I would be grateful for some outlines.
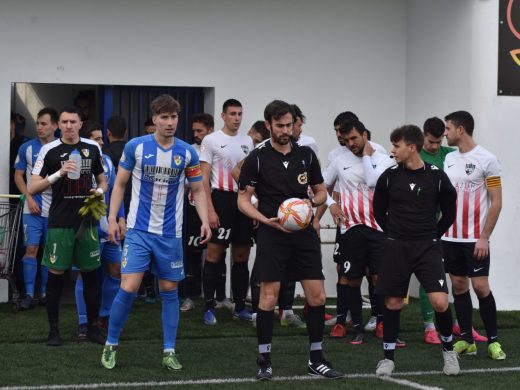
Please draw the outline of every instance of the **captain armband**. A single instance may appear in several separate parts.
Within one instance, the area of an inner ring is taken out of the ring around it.
[[[499,176],[490,176],[485,179],[487,189],[488,188],[501,188],[501,177]]]

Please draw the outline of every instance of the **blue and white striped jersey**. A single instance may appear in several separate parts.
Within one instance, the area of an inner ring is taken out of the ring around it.
[[[132,172],[132,194],[127,224],[129,228],[145,231],[163,236],[182,237],[183,206],[184,200],[184,181],[186,177],[189,182],[202,181],[202,176],[198,156],[193,147],[187,143],[177,138],[174,139],[174,144],[168,149],[162,148],[156,141],[153,134],[131,139],[126,145],[119,163],[119,167]]]

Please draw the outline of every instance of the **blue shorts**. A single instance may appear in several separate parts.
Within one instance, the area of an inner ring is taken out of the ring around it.
[[[46,240],[48,219],[47,217],[43,217],[39,215],[27,214],[23,214],[24,246],[37,246],[44,245]]]
[[[161,279],[172,281],[179,281],[184,279],[183,255],[182,240],[181,238],[159,236],[159,235],[134,229],[129,229],[125,240],[121,265],[121,273],[142,273],[149,269],[150,261],[152,266],[151,269],[152,273]]]
[[[100,240],[100,258],[101,262],[117,263],[121,263],[122,255],[122,251],[120,243],[114,245],[112,242],[104,240]]]

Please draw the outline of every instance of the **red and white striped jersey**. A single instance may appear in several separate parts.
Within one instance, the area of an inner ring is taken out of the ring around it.
[[[340,200],[340,204],[345,215],[345,223],[341,227],[341,232],[344,233],[350,228],[357,225],[363,224],[373,229],[382,230],[378,225],[374,217],[372,204],[374,188],[380,175],[388,168],[395,165],[395,161],[385,154],[376,151],[370,156],[358,157],[349,151],[349,153],[341,153],[336,155],[323,174],[325,184],[327,187],[331,185],[336,181],[339,186]]]
[[[206,162],[211,165],[211,173],[210,184],[212,189],[237,192],[238,187],[232,176],[232,171],[236,164],[245,158],[253,149],[253,141],[248,135],[242,134],[237,134],[233,136],[227,135],[222,130],[206,135],[202,142],[200,150],[200,161]]]
[[[446,156],[443,168],[457,192],[457,215],[455,221],[445,234],[442,239],[447,241],[462,242],[475,242],[479,239],[486,220],[489,205],[488,188],[497,188],[501,186],[500,182],[501,168],[500,164],[496,157],[479,144],[473,149],[465,154],[455,151]]]

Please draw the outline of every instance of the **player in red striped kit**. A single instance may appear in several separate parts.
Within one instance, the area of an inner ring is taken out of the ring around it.
[[[488,355],[495,360],[503,360],[507,357],[498,341],[496,305],[488,280],[490,264],[489,240],[498,219],[502,204],[501,167],[496,157],[473,140],[474,119],[469,112],[458,111],[445,116],[446,126],[445,135],[450,146],[456,146],[460,149],[447,155],[444,164],[444,169],[457,192],[457,211],[456,220],[443,237],[443,247],[445,266],[452,280],[455,310],[461,331],[461,340],[454,345],[454,350],[460,355],[473,355],[477,353],[477,348],[472,335],[472,302],[469,290],[469,280],[479,301],[479,311],[488,336]]]

